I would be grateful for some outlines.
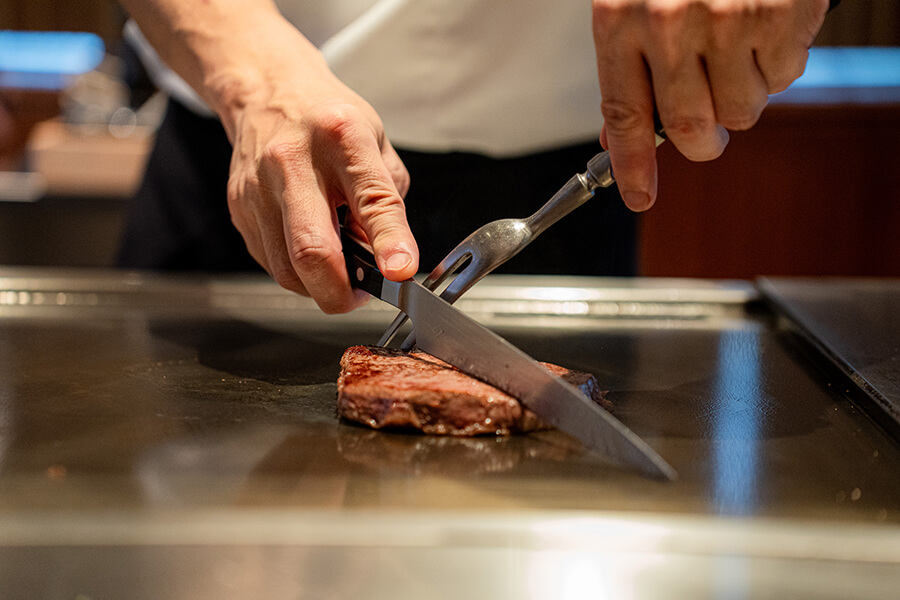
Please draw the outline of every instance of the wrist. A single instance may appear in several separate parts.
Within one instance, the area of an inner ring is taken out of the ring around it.
[[[202,66],[199,92],[218,115],[231,137],[244,112],[280,107],[286,112],[301,109],[302,103],[300,98],[281,97],[288,92],[293,96],[303,88],[325,87],[315,83],[333,77],[321,53],[279,14],[274,18],[247,25],[233,35],[213,42],[217,47],[200,55],[207,58]],[[287,81],[293,82],[291,86],[282,85]],[[308,84],[298,88],[297,82]]]

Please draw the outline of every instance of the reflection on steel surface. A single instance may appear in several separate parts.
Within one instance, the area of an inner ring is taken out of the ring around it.
[[[410,475],[457,476],[472,476],[508,472],[527,461],[556,462],[573,461],[586,454],[581,444],[557,432],[539,432],[528,435],[462,437],[423,435],[418,432],[402,432],[376,431],[353,424],[342,424],[338,434],[338,450],[343,457],[352,462],[385,472]]]
[[[760,451],[760,424],[764,419],[765,402],[761,396],[764,392],[759,388],[760,376],[760,348],[757,330],[724,331],[720,334],[716,379],[717,392],[712,412],[712,452],[714,464],[714,482],[713,499],[718,513],[747,517],[755,512],[759,487],[757,475],[758,458]]]
[[[550,519],[532,525],[531,531],[546,547],[531,554],[528,572],[527,597],[534,600],[549,598],[556,600],[577,600],[588,598],[619,600],[639,597],[640,584],[652,576],[651,569],[663,566],[667,558],[659,550],[672,533],[665,525],[650,523],[636,523],[614,518],[601,520],[575,517],[568,519]],[[620,547],[622,552],[598,553],[590,549],[590,540],[597,540],[605,546]],[[571,544],[571,540],[584,540],[585,545]],[[638,547],[644,549],[638,553],[627,549]]]

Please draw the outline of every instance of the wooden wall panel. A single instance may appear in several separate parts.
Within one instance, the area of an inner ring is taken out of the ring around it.
[[[80,0],[72,1],[50,0],[1,0],[0,5],[0,29],[64,31],[85,31],[99,34],[109,44],[119,38],[124,20],[123,11],[115,0]]]
[[[650,276],[726,277],[751,278],[761,275],[863,275],[900,276],[900,105],[856,105],[814,106],[771,105],[753,130],[735,133],[722,158],[708,163],[690,163],[668,143],[660,147],[660,189],[657,204],[642,216],[640,237],[641,273]]]
[[[828,15],[816,39],[816,45],[835,46],[893,46],[900,45],[900,0],[879,0],[873,1],[845,0]]]

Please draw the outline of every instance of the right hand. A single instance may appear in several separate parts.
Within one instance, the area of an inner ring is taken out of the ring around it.
[[[250,253],[282,287],[313,297],[324,313],[348,312],[368,299],[365,293],[351,290],[341,249],[336,209],[345,203],[349,208],[350,226],[372,245],[379,268],[389,280],[404,280],[417,273],[418,251],[406,220],[403,199],[409,187],[409,175],[384,133],[381,121],[372,108],[328,73],[320,72],[314,81],[308,74],[297,80],[282,80],[262,97],[243,106],[230,132],[234,146],[228,190],[228,202],[233,222],[245,240]]]
[[[267,35],[281,35],[277,55],[265,57],[233,106],[239,108],[221,112],[234,147],[228,187],[228,203],[233,222],[242,235],[251,254],[281,286],[313,298],[325,313],[347,312],[363,303],[369,296],[351,288],[341,249],[336,209],[345,203],[349,208],[349,225],[372,245],[380,271],[389,279],[399,281],[414,276],[418,267],[418,250],[406,220],[403,198],[409,187],[409,174],[385,135],[380,118],[372,107],[343,84],[330,71],[320,57],[294,62],[282,57],[291,56],[291,45],[308,51],[308,42],[286,23],[287,28]]]
[[[348,225],[372,246],[378,266],[387,279],[399,281],[412,277],[418,269],[418,250],[406,220],[403,200],[409,185],[408,173],[385,135],[381,120],[372,107],[335,77],[318,50],[281,16],[273,2],[262,0],[224,0],[212,3],[195,0],[121,0],[163,59],[191,85],[219,115],[233,146],[227,198],[232,220],[246,242],[249,252],[281,286],[313,298],[325,313],[346,312],[362,304],[369,296],[351,287],[341,249],[337,207],[349,206]]]

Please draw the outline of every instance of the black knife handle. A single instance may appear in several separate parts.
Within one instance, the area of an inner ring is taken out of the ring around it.
[[[341,241],[345,262],[352,286],[363,290],[376,297],[381,297],[384,278],[375,265],[375,261],[372,253],[350,234],[345,228],[341,226]]]

